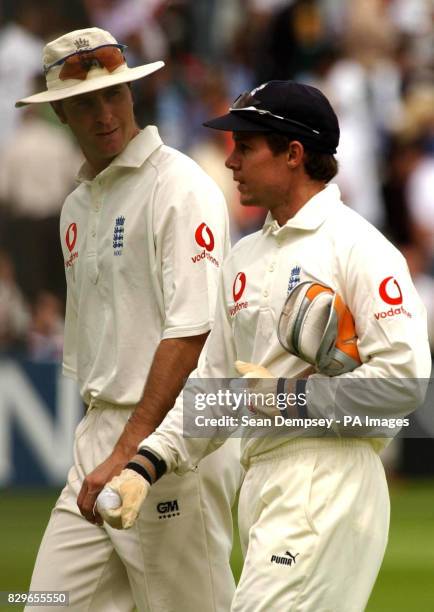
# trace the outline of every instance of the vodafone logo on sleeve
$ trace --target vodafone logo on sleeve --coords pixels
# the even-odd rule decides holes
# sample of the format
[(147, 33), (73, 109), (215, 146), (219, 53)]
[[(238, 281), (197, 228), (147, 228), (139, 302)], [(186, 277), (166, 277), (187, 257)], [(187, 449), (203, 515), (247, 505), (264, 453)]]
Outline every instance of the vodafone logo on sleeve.
[(390, 309), (374, 313), (377, 320), (403, 315), (411, 319), (412, 315), (403, 307), (403, 297), (399, 282), (392, 276), (388, 276), (383, 279), (379, 285), (378, 292), (381, 298), (384, 302), (392, 307)]
[(399, 305), (403, 303), (402, 293), (401, 289), (398, 283), (393, 276), (388, 276), (380, 283), (379, 288), (379, 294), (384, 302), (390, 305)]
[(215, 241), (213, 233), (211, 229), (203, 222), (196, 228), (195, 233), (195, 240), (198, 245), (204, 249), (201, 252), (191, 257), (192, 262), (195, 264), (205, 259), (217, 267), (219, 267), (219, 262), (210, 254), (213, 250), (215, 245)]
[(213, 234), (211, 230), (205, 223), (201, 223), (197, 228), (195, 232), (195, 238), (198, 245), (204, 248), (208, 251), (211, 252), (214, 248), (215, 243)]
[(73, 251), (76, 244), (77, 238), (77, 225), (73, 221), (68, 227), (66, 231), (65, 239), (66, 245), (70, 254), (69, 258), (65, 262), (65, 267), (72, 267), (73, 263), (78, 257), (78, 251)]
[(76, 223), (72, 223), (68, 226), (66, 234), (66, 240), (67, 248), (71, 253), (76, 243), (77, 237), (77, 227)]
[(240, 302), (240, 300), (244, 293), (246, 286), (247, 281), (245, 272), (239, 272), (236, 276), (233, 283), (232, 291), (233, 299), (235, 303), (234, 306), (229, 309), (229, 313), (231, 317), (235, 316), (239, 310), (243, 309), (248, 307), (248, 301)]

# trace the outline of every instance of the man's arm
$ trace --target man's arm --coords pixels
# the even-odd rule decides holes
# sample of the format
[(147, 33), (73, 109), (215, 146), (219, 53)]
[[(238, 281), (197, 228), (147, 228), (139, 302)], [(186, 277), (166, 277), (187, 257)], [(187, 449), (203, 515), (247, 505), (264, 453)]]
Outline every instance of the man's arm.
[[(197, 360), (214, 316), (214, 311), (220, 266), (229, 245), (228, 222), (226, 206), (223, 195), (214, 183), (192, 162), (182, 156), (159, 168), (160, 178), (153, 205), (153, 243), (156, 286), (155, 291), (160, 296), (163, 322), (162, 339), (153, 359), (143, 396), (108, 459), (87, 477), (84, 487), (93, 486), (91, 496), (83, 488), (78, 500), (80, 510), (91, 522), (101, 522), (100, 516), (93, 517), (93, 505), (98, 493), (110, 479), (121, 471), (136, 452), (138, 444), (153, 432), (173, 406), (189, 374), (196, 366)], [(196, 256), (212, 252), (210, 259)]]
[[(148, 493), (150, 484), (154, 483), (162, 473), (176, 472), (180, 475), (190, 470), (199, 463), (202, 458), (215, 450), (224, 443), (225, 438), (209, 437), (194, 438), (183, 435), (184, 402), (182, 394), (173, 409), (169, 412), (161, 425), (148, 437), (139, 442), (139, 454), (135, 454), (132, 458), (133, 465), (129, 464), (120, 476), (109, 482), (108, 486), (120, 496), (120, 507), (105, 511), (105, 519), (109, 525), (118, 528), (128, 528), (132, 526)], [(216, 307), (214, 324), (200, 357), (197, 369), (190, 381), (192, 385), (202, 392), (207, 386), (207, 379), (215, 379), (228, 378), (236, 376), (236, 370), (234, 364), (237, 354), (225, 297), (224, 270), (222, 270)], [(187, 405), (187, 412), (193, 408)], [(233, 279), (233, 273), (229, 273), (229, 277)]]
[(127, 423), (118, 441), (109, 457), (85, 478), (77, 500), (80, 511), (89, 522), (102, 524), (102, 520), (98, 513), (94, 514), (94, 507), (97, 496), (107, 482), (120, 472), (135, 454), (139, 443), (157, 428), (173, 405), (191, 371), (195, 368), (207, 334), (202, 335), (162, 340), (157, 348), (145, 386), (143, 396)]
[(406, 262), (400, 253), (380, 234), (374, 230), (364, 228), (343, 247), (340, 262), (340, 291), (354, 317), (358, 351), (362, 364), (353, 370), (331, 378), (319, 373), (309, 376), (305, 390), (307, 401), (303, 414), (306, 419), (329, 418), (333, 424), (333, 430), (340, 436), (361, 436), (369, 439), (375, 450), (380, 451), (398, 432), (407, 416), (423, 404), (431, 369), (431, 361), (426, 328), (426, 312), (412, 282)]

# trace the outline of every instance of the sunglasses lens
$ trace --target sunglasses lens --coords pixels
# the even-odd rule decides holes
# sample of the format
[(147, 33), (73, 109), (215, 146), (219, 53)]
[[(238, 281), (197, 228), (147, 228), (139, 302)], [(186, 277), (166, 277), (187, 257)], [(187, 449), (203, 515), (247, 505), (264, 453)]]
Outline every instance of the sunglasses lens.
[(101, 47), (101, 48), (86, 52), (79, 52), (65, 59), (58, 77), (62, 80), (74, 79), (85, 80), (90, 69), (96, 65), (107, 69), (110, 73), (123, 64), (125, 60), (123, 55), (119, 48), (115, 47)]
[(254, 106), (259, 102), (249, 93), (251, 92), (245, 92), (239, 96), (238, 97), (233, 103), (231, 107), (232, 109), (239, 110), (250, 106)]
[(233, 102), (229, 110), (231, 111), (236, 110), (244, 110), (253, 112), (259, 115), (271, 117), (302, 128), (319, 137), (320, 132), (303, 123), (275, 114), (268, 110), (259, 108), (256, 108), (261, 105), (261, 101), (257, 99), (249, 92), (244, 92)]
[(83, 57), (80, 57), (76, 54), (66, 59), (62, 66), (59, 76), (60, 80), (77, 79), (83, 80), (87, 77), (87, 72), (83, 65)]
[(109, 72), (113, 71), (125, 62), (124, 57), (122, 53), (119, 48), (113, 47), (105, 47), (98, 49), (94, 52), (95, 56), (101, 65), (106, 68)]

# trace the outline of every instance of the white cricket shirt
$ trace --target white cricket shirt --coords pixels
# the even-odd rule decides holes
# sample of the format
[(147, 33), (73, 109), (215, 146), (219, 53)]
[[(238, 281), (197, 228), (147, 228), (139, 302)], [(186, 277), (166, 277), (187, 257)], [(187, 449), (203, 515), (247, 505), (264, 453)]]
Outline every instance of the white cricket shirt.
[[(322, 388), (321, 397), (309, 396), (307, 411), (314, 416), (330, 416), (330, 410), (360, 413), (369, 409), (365, 401), (379, 401), (368, 394), (350, 395), (342, 407), (336, 406), (334, 384), (346, 379), (389, 378), (429, 378), (431, 363), (428, 343), (425, 308), (415, 290), (404, 258), (381, 233), (362, 217), (342, 203), (338, 187), (332, 183), (312, 198), (282, 228), (269, 214), (262, 230), (244, 238), (233, 248), (223, 267), (214, 325), (200, 357), (197, 371), (193, 375), (202, 378), (225, 378), (238, 376), (233, 364), (236, 359), (263, 365), (277, 377), (295, 378), (308, 366), (305, 362), (287, 353), (280, 345), (276, 331), (278, 320), (288, 292), (299, 282), (314, 281), (327, 285), (339, 292), (355, 319), (359, 353), (363, 364), (355, 370), (332, 379), (315, 373), (311, 378), (322, 378), (331, 382), (330, 388)], [(195, 464), (222, 441), (182, 437), (182, 403), (178, 401), (177, 405), (153, 435), (145, 440), (143, 445), (159, 454), (171, 469), (181, 472)], [(399, 414), (402, 401), (402, 413), (415, 408), (420, 397), (416, 388), (414, 395), (385, 396), (371, 408), (385, 416)], [(285, 442), (284, 437), (242, 439), (243, 461)]]
[(213, 317), (219, 272), (222, 260), (229, 247), (228, 221), (225, 201), (218, 187), (191, 159), (163, 144), (154, 126), (149, 126), (138, 134), (109, 166), (93, 178), (86, 174), (86, 166), (82, 167), (79, 175), (80, 185), (65, 201), (61, 216), (60, 231), (67, 282), (67, 303), (63, 368), (65, 374), (77, 379), (85, 403), (93, 398), (124, 405), (135, 404), (140, 400), (150, 365), (159, 342), (163, 339), (198, 335), (209, 331)]

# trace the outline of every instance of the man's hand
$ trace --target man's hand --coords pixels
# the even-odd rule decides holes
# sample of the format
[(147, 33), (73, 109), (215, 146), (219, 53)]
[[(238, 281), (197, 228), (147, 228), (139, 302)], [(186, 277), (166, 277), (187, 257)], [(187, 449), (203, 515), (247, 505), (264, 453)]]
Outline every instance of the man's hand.
[(95, 506), (97, 497), (100, 492), (109, 480), (120, 473), (128, 461), (130, 457), (111, 455), (94, 470), (87, 475), (84, 481), (77, 499), (77, 504), (81, 513), (90, 523), (102, 525), (103, 521)]
[[(268, 417), (274, 417), (279, 414), (283, 408), (288, 408), (281, 398), (278, 398), (277, 379), (269, 370), (260, 365), (248, 362), (240, 361), (236, 361), (234, 365), (238, 372), (242, 375), (243, 379), (249, 379), (248, 386), (248, 390), (252, 395), (256, 394), (257, 398), (254, 404), (249, 406), (249, 410), (255, 414)], [(303, 379), (316, 372), (315, 368), (309, 366), (296, 377), (286, 381), (285, 388), (285, 393), (287, 397), (296, 392), (296, 383), (298, 379)], [(268, 400), (271, 395), (275, 395), (275, 403), (271, 405)], [(259, 401), (260, 396), (266, 401)], [(278, 405), (282, 403), (282, 408)]]
[(108, 483), (107, 487), (116, 492), (119, 496), (122, 504), (116, 508), (98, 508), (103, 519), (112, 527), (118, 529), (130, 529), (134, 524), (144, 501), (148, 493), (150, 486), (147, 480), (132, 469), (126, 468), (117, 476)]
[[(241, 361), (237, 360), (234, 364), (238, 372), (243, 375), (243, 379), (277, 379), (269, 370), (264, 367), (260, 365), (248, 362)], [(295, 380), (306, 378), (317, 371), (313, 366), (309, 366), (299, 374), (291, 379)]]
[(237, 360), (234, 364), (238, 372), (243, 375), (243, 378), (275, 378), (273, 374), (268, 370), (262, 366), (248, 362)]
[(277, 380), (271, 372), (264, 367), (253, 363), (241, 361), (236, 361), (234, 365), (238, 372), (242, 375), (243, 379), (249, 379), (247, 386), (248, 392), (257, 397), (255, 401), (247, 406), (248, 410), (253, 414), (269, 417), (273, 417), (280, 414), (275, 404), (270, 404), (269, 397), (276, 395), (277, 385)]
[(207, 333), (197, 336), (167, 339), (161, 341), (156, 351), (141, 400), (128, 420), (110, 456), (90, 473), (85, 479), (77, 500), (78, 507), (83, 516), (90, 522), (94, 524), (102, 525), (103, 521), (95, 506), (97, 496), (103, 488), (114, 476), (118, 475), (134, 455), (140, 442), (152, 433), (163, 420), (167, 413), (173, 406), (177, 397), (184, 386), (185, 380), (196, 366), (198, 357), (205, 341)]

